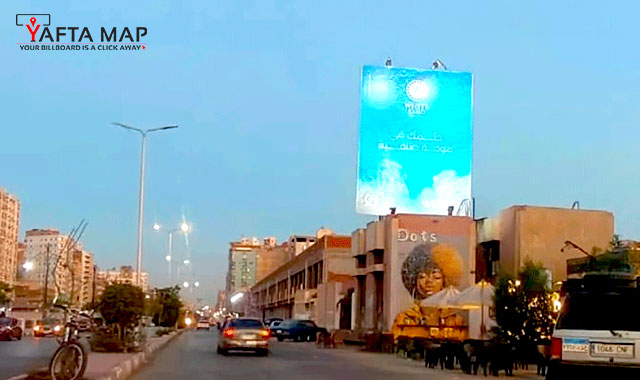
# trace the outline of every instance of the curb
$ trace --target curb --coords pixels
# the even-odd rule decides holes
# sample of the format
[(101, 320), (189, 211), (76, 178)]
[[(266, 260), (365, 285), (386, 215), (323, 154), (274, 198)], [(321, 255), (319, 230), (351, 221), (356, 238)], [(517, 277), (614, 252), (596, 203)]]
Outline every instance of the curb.
[(162, 348), (174, 339), (183, 333), (187, 329), (181, 329), (174, 333), (167, 339), (161, 342), (154, 342), (146, 346), (143, 351), (113, 367), (104, 375), (98, 377), (94, 380), (124, 380), (132, 374), (152, 357), (155, 352)]

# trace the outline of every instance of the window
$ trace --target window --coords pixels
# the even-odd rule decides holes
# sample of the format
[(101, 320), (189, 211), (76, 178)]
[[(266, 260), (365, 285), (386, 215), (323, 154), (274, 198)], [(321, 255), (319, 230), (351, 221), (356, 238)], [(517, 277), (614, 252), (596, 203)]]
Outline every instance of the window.
[(569, 294), (564, 301), (557, 324), (557, 329), (585, 330), (621, 331), (640, 331), (640, 324), (637, 319), (636, 306), (640, 300), (640, 293), (637, 288), (625, 291), (602, 293), (579, 293)]

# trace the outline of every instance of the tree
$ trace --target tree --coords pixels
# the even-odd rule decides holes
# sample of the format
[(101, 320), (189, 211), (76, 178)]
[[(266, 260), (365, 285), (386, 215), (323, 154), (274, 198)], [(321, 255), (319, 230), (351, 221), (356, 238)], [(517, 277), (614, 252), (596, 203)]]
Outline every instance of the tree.
[(12, 289), (8, 284), (4, 282), (0, 282), (0, 305), (4, 305), (10, 302), (11, 300), (9, 293), (13, 290)]
[(609, 243), (609, 250), (612, 251), (617, 250), (615, 249), (621, 248), (621, 243), (620, 235), (616, 234), (614, 234), (610, 242)]
[(496, 319), (498, 326), (496, 332), (499, 338), (506, 340), (515, 345), (529, 347), (549, 338), (556, 316), (553, 310), (553, 293), (547, 286), (548, 275), (544, 268), (541, 264), (527, 261), (516, 277), (501, 275), (498, 280), (495, 293)]
[(119, 326), (121, 336), (126, 328), (136, 325), (143, 314), (144, 308), (144, 295), (141, 289), (135, 286), (126, 284), (114, 284), (106, 287), (100, 300), (99, 310), (105, 320), (109, 324), (115, 324)]
[(166, 327), (173, 327), (176, 323), (183, 305), (179, 296), (180, 288), (177, 286), (157, 290), (155, 301), (155, 305), (151, 306), (150, 309), (153, 313), (153, 321), (155, 325)]

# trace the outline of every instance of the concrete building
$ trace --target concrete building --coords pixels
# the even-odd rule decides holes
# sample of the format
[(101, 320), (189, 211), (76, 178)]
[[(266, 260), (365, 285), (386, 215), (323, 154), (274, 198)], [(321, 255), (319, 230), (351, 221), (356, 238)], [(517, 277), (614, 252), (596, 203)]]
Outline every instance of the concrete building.
[(251, 286), (256, 283), (257, 279), (258, 256), (263, 244), (256, 238), (248, 238), (244, 237), (236, 242), (230, 242), (228, 261), (228, 266), (226, 290), (228, 295), (231, 296), (237, 292), (246, 290)]
[(440, 326), (442, 317), (420, 307), (421, 301), (447, 286), (466, 287), (472, 284), (475, 252), (475, 232), (473, 219), (468, 217), (397, 214), (386, 216), (352, 233), (352, 254), (355, 260), (357, 285), (355, 292), (355, 330), (362, 335), (373, 332), (393, 332), (397, 335), (444, 337), (445, 332), (450, 336), (461, 330), (449, 325), (446, 331)]
[(272, 237), (268, 238), (265, 238), (262, 246), (258, 249), (257, 256), (256, 282), (261, 280), (285, 263), (290, 259), (290, 253), (288, 244), (284, 244), (278, 245), (276, 239)]
[[(71, 242), (67, 236), (61, 235), (59, 231), (54, 229), (33, 229), (26, 232), (25, 243), (26, 247), (25, 254), (26, 262), (32, 263), (32, 270), (25, 272), (25, 280), (37, 282), (40, 286), (55, 289), (55, 296), (62, 294), (70, 295), (71, 291), (71, 272), (64, 266), (71, 262), (73, 242)], [(81, 249), (81, 245), (76, 245), (75, 249)]]
[(0, 188), (0, 282), (4, 282), (13, 285), (16, 280), (18, 264), (18, 240), (20, 216), (20, 201), (13, 195)]
[(499, 269), (514, 275), (527, 259), (542, 263), (551, 273), (553, 282), (561, 281), (567, 278), (567, 260), (586, 256), (577, 249), (563, 249), (566, 241), (571, 241), (589, 252), (606, 250), (614, 232), (614, 217), (612, 213), (605, 211), (517, 205), (510, 207), (500, 212), (496, 217), (480, 219), (476, 223), (478, 242), (476, 274), (476, 280), (494, 277)]
[(295, 235), (291, 235), (288, 241), (288, 245), (290, 253), (292, 258), (300, 254), (317, 241), (316, 236)]
[[(391, 333), (395, 335), (446, 338), (478, 338), (480, 331), (477, 321), (481, 318), (479, 312), (446, 312), (423, 306), (423, 302), (431, 295), (448, 286), (462, 289), (483, 279), (493, 281), (499, 272), (515, 275), (528, 259), (540, 263), (551, 273), (553, 283), (567, 279), (567, 260), (577, 259), (585, 256), (579, 249), (565, 249), (567, 240), (589, 252), (606, 249), (614, 233), (614, 219), (611, 213), (604, 211), (528, 206), (512, 206), (500, 212), (497, 217), (474, 220), (470, 217), (397, 214), (385, 216), (352, 233), (352, 247), (356, 270), (357, 286), (355, 292), (355, 330), (362, 335), (374, 332)], [(487, 311), (485, 321), (490, 319)]]
[(25, 271), (24, 265), (26, 261), (26, 244), (22, 243), (23, 242), (18, 242), (17, 251), (17, 275), (16, 279), (18, 280), (22, 280), (23, 279), (25, 274), (26, 269)]
[(355, 264), (351, 255), (351, 240), (350, 236), (325, 235), (310, 246), (253, 286), (249, 292), (247, 314), (264, 318), (275, 317), (309, 319), (314, 320), (319, 326), (331, 329), (343, 328), (350, 329), (353, 321), (351, 297), (355, 288)]
[[(102, 294), (106, 286), (113, 284), (121, 284), (138, 285), (136, 270), (130, 266), (121, 266), (119, 270), (115, 268), (108, 270), (98, 270), (96, 274), (96, 297)], [(141, 272), (141, 288), (145, 294), (148, 290), (148, 281), (149, 277), (147, 272)]]
[(76, 249), (73, 253), (73, 283), (74, 289), (72, 294), (73, 296), (73, 305), (80, 307), (92, 301), (94, 286), (93, 288), (95, 264), (94, 263), (94, 257), (92, 253), (81, 249)]

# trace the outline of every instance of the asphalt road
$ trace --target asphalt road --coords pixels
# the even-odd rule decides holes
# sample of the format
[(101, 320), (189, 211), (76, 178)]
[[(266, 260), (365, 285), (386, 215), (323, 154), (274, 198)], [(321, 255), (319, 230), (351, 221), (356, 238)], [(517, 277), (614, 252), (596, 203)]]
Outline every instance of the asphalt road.
[(19, 341), (0, 341), (0, 379), (4, 379), (30, 372), (39, 368), (48, 366), (51, 357), (58, 346), (57, 341), (52, 337), (38, 338), (26, 337)]
[(214, 380), (218, 379), (233, 380), (237, 379), (250, 380), (276, 379), (335, 380), (375, 380), (396, 380), (400, 378), (457, 379), (465, 379), (474, 378), (457, 371), (446, 371), (426, 369), (421, 362), (410, 362), (388, 354), (378, 354), (361, 352), (353, 349), (319, 349), (312, 343), (279, 342), (271, 339), (271, 351), (269, 357), (261, 357), (250, 354), (240, 354), (225, 356), (216, 354), (217, 331), (213, 328), (211, 332), (201, 331), (189, 331), (181, 335), (158, 353), (154, 359), (135, 374), (131, 379), (138, 380), (188, 379), (192, 380), (203, 379)]

